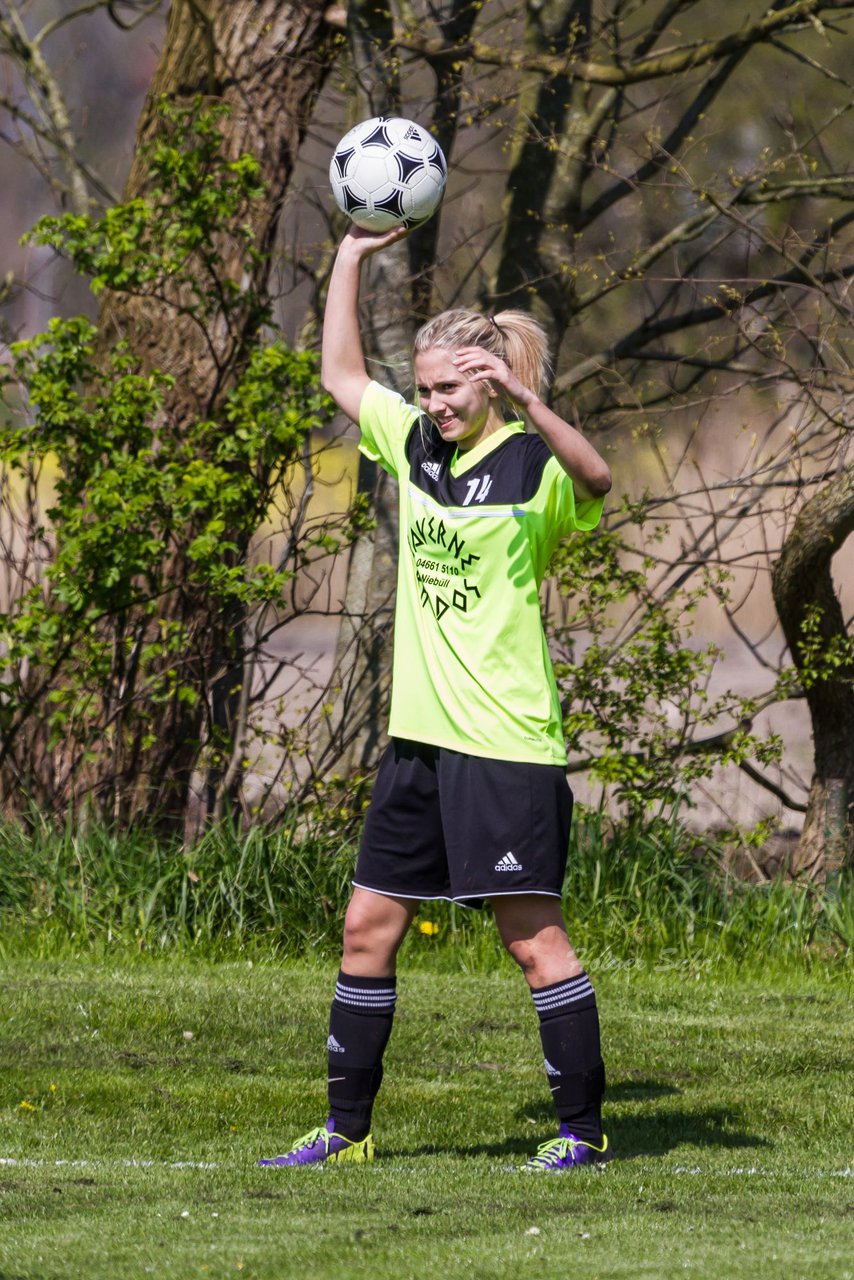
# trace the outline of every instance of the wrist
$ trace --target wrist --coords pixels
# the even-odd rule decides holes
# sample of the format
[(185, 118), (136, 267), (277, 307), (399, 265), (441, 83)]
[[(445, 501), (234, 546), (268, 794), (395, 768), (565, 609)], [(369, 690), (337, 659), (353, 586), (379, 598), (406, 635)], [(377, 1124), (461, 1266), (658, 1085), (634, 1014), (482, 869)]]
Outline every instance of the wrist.
[(535, 408), (537, 404), (541, 403), (539, 398), (534, 392), (525, 387), (522, 395), (515, 398), (515, 402), (518, 407), (529, 413)]
[(358, 267), (369, 254), (361, 241), (346, 235), (340, 244), (337, 254), (337, 259), (346, 264), (352, 264)]

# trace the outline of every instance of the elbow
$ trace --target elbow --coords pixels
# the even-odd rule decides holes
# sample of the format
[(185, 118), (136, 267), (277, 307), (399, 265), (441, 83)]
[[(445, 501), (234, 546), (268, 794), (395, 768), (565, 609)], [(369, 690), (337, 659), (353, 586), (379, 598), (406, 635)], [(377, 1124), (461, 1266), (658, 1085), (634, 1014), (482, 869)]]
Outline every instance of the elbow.
[(321, 346), (320, 359), (320, 374), (319, 379), (322, 389), (337, 400), (337, 393), (346, 379), (346, 364), (341, 352), (337, 352), (329, 342), (325, 341)]
[(346, 405), (347, 401), (345, 385), (329, 366), (322, 366), (319, 379), (321, 388), (335, 403), (339, 408), (347, 412)]
[(341, 363), (327, 358), (322, 358), (319, 379), (322, 389), (346, 412), (351, 413), (349, 406), (355, 401), (357, 409), (364, 386), (369, 380), (366, 372), (360, 376), (358, 372), (342, 368)]
[(605, 496), (610, 492), (613, 483), (610, 469), (603, 465), (603, 468), (588, 478), (586, 486), (592, 497), (597, 499)]

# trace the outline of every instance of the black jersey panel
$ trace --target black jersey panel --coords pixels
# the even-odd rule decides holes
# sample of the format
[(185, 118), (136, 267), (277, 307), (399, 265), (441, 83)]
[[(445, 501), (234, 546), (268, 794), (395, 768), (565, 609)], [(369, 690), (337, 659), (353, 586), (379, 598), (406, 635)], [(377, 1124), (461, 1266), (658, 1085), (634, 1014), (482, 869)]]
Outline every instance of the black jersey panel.
[(442, 506), (497, 505), (521, 505), (530, 501), (538, 490), (546, 464), (552, 455), (547, 445), (539, 436), (520, 432), (511, 436), (462, 475), (455, 477), (451, 474), (450, 465), (456, 446), (435, 438), (435, 430), (429, 420), (423, 418), (413, 424), (406, 442), (406, 455), (410, 465), (410, 481)]
[(424, 414), (415, 419), (409, 430), (405, 445), (405, 452), (411, 466), (416, 451), (420, 459), (445, 460), (449, 463), (456, 446), (444, 441), (435, 424), (429, 416)]

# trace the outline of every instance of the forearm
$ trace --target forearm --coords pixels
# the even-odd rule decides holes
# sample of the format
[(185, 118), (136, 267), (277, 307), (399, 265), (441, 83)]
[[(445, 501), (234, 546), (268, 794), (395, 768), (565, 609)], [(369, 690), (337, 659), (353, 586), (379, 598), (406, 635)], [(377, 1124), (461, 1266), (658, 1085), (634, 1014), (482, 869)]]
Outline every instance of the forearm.
[(340, 407), (353, 421), (358, 423), (361, 401), (369, 382), (362, 345), (359, 321), (359, 297), (361, 266), (366, 257), (393, 244), (408, 233), (403, 225), (383, 233), (376, 233), (351, 225), (339, 246), (328, 287), (323, 330), (321, 380), (323, 385)]
[(612, 482), (609, 468), (597, 451), (581, 434), (546, 406), (530, 388), (523, 384), (503, 358), (476, 345), (459, 347), (453, 361), (457, 368), (474, 382), (488, 382), (525, 415), (543, 438), (562, 467), (572, 480), (576, 494), (582, 498), (599, 498), (610, 490)]
[(593, 446), (574, 428), (550, 409), (537, 397), (531, 393), (531, 398), (519, 406), (543, 438), (563, 468), (573, 481), (576, 492), (581, 498), (594, 498), (602, 496), (610, 490), (612, 482), (610, 470), (605, 461)]
[(361, 393), (369, 380), (363, 352), (359, 321), (359, 293), (362, 256), (350, 240), (345, 239), (338, 251), (329, 283), (324, 318), (321, 355), (321, 380), (324, 387), (351, 418), (357, 420)]

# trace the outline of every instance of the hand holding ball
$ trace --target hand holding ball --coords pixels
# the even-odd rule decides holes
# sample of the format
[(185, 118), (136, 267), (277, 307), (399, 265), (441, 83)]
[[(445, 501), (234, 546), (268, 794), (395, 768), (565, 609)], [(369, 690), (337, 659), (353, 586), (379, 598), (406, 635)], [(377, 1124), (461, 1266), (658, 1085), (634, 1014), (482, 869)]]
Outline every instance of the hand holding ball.
[(400, 225), (412, 228), (429, 219), (441, 203), (447, 176), (447, 165), (441, 150), (430, 134), (419, 125), (406, 119), (378, 117), (359, 123), (342, 138), (334, 152), (329, 171), (331, 185), (337, 204), (357, 226), (380, 233)]

